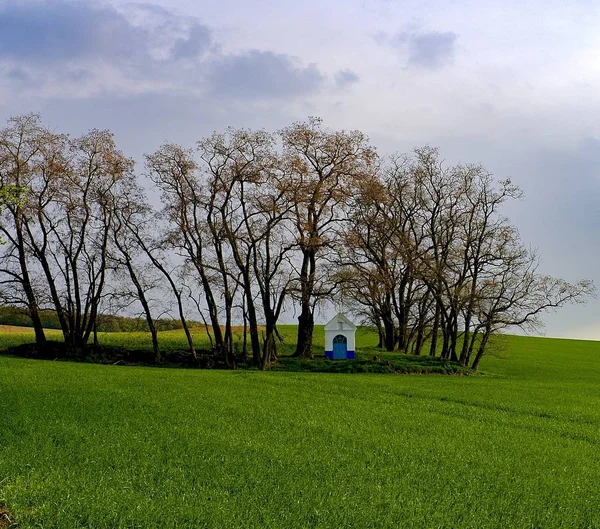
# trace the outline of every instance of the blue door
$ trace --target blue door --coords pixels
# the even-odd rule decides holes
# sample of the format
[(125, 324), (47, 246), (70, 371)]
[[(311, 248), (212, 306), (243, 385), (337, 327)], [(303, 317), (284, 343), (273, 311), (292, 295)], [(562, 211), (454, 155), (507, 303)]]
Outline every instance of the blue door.
[(347, 338), (342, 335), (336, 335), (333, 340), (333, 359), (347, 359)]

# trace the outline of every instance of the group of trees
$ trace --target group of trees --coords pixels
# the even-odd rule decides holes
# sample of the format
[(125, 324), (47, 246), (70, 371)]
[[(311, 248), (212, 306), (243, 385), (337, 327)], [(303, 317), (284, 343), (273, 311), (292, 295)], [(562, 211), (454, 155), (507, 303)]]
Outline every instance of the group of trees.
[(421, 354), (427, 342), (429, 353), (477, 368), (492, 334), (510, 326), (534, 329), (541, 325), (540, 314), (570, 302), (582, 302), (595, 292), (591, 281), (583, 280), (574, 284), (538, 273), (539, 260), (536, 253), (523, 245), (516, 229), (500, 211), (504, 202), (521, 198), (521, 191), (510, 180), (496, 181), (481, 165), (462, 165), (443, 167), (436, 149), (427, 147), (416, 150), (412, 156), (393, 158), (370, 179), (361, 179), (350, 201), (347, 227), (343, 230), (344, 244), (338, 259), (343, 286), (357, 311), (379, 329), (381, 347)]
[[(100, 332), (144, 332), (148, 331), (148, 326), (146, 320), (137, 315), (127, 316), (108, 313), (102, 313), (97, 318), (97, 330)], [(22, 306), (16, 305), (0, 305), (0, 325), (10, 326), (31, 327), (31, 318), (28, 310)], [(60, 324), (55, 310), (40, 310), (39, 315), (44, 329), (50, 329), (61, 330)], [(163, 331), (170, 330), (179, 330), (183, 328), (180, 320), (167, 317), (156, 319), (155, 325)], [(192, 322), (193, 325), (199, 325), (199, 322)]]
[[(594, 289), (588, 280), (573, 284), (537, 273), (537, 256), (522, 245), (516, 230), (501, 213), (502, 204), (521, 195), (509, 181), (497, 182), (480, 166), (444, 167), (435, 148), (422, 148), (409, 157), (381, 160), (362, 132), (327, 130), (317, 118), (292, 125), (276, 133), (229, 129), (198, 142), (195, 150), (168, 143), (146, 157), (142, 180), (134, 171), (134, 162), (119, 151), (110, 132), (94, 130), (76, 139), (47, 130), (35, 114), (12, 118), (0, 133), (0, 187), (6, 196), (0, 218), (0, 234), (5, 243), (0, 264), (3, 303), (26, 307), (39, 345), (46, 342), (40, 312), (50, 309), (55, 313), (66, 344), (79, 349), (95, 338), (100, 315), (138, 306), (153, 337), (155, 361), (161, 361), (156, 321), (171, 309), (181, 322), (193, 358), (197, 353), (188, 321), (201, 320), (209, 333), (214, 352), (233, 368), (240, 359), (233, 345), (233, 324), (240, 321), (248, 331), (251, 362), (265, 369), (277, 358), (278, 322), (284, 310), (298, 307), (297, 357), (311, 358), (315, 307), (340, 296), (356, 315), (379, 330), (381, 347), (416, 354), (439, 355), (476, 368), (491, 335), (506, 326), (536, 325), (541, 311), (584, 300)], [(160, 196), (161, 209), (153, 208), (147, 194)]]

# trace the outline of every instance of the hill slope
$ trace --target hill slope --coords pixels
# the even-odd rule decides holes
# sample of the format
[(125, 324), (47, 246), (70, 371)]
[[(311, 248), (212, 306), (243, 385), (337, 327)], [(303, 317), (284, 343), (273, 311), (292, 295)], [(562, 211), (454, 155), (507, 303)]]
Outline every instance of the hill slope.
[(600, 467), (600, 343), (509, 336), (503, 353), (507, 359), (488, 358), (483, 365), (484, 377), (312, 374), (308, 373), (203, 371), (73, 364), (0, 357), (0, 496), (22, 528), (149, 528), (202, 527), (255, 528), (336, 527), (384, 528), (600, 527), (598, 478)]

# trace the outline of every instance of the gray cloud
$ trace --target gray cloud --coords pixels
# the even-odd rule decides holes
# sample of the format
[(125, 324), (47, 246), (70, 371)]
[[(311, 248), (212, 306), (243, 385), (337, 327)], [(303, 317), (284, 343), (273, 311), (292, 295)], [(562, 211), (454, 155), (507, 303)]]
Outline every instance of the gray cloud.
[(345, 87), (359, 81), (359, 76), (353, 71), (349, 69), (345, 69), (337, 72), (335, 76), (335, 82), (338, 87)]
[(407, 35), (407, 39), (409, 51), (408, 60), (409, 64), (430, 68), (438, 68), (451, 59), (454, 54), (457, 35), (452, 32), (431, 32), (419, 34)]
[(32, 78), (30, 74), (23, 68), (17, 66), (7, 71), (6, 74), (7, 78), (20, 82), (31, 82)]
[(0, 58), (42, 64), (79, 59), (101, 59), (115, 63), (146, 65), (159, 59), (154, 55), (155, 48), (163, 45), (165, 28), (173, 33), (170, 58), (197, 56), (207, 51), (211, 43), (210, 31), (196, 20), (189, 18), (178, 18), (164, 9), (145, 4), (129, 6), (138, 12), (138, 18), (153, 19), (151, 24), (133, 24), (129, 18), (108, 3), (84, 0), (48, 0), (32, 3), (25, 3), (9, 0), (0, 7)]
[[(68, 90), (77, 97), (87, 97), (99, 93), (114, 92), (118, 94), (181, 91), (208, 94), (243, 99), (287, 98), (314, 92), (324, 83), (325, 77), (314, 64), (304, 65), (293, 57), (268, 51), (253, 50), (225, 56), (214, 43), (210, 29), (194, 17), (176, 15), (163, 7), (152, 4), (126, 4), (119, 10), (104, 1), (80, 0), (41, 0), (31, 3), (9, 0), (0, 6), (0, 76), (4, 71), (4, 83), (45, 96), (53, 96)], [(344, 71), (338, 81), (346, 84), (353, 81), (353, 72)]]
[[(86, 55), (97, 49), (99, 45), (112, 46), (110, 39), (104, 39), (104, 43), (95, 42), (105, 33), (110, 33), (109, 27), (113, 29), (112, 33), (122, 31), (123, 21), (114, 10), (103, 7), (93, 7), (87, 3), (68, 3), (61, 1), (51, 0), (33, 5), (19, 2), (9, 1), (0, 8), (0, 53), (3, 57), (33, 61), (44, 61), (68, 58), (78, 55)], [(101, 21), (96, 30), (96, 20)]]
[(427, 32), (408, 30), (399, 33), (393, 36), (380, 32), (374, 35), (374, 39), (378, 44), (391, 46), (407, 53), (407, 65), (430, 69), (436, 69), (441, 67), (451, 61), (456, 51), (456, 43), (458, 35), (452, 31), (442, 32), (435, 31)]
[(593, 137), (585, 137), (580, 141), (579, 145), (579, 149), (585, 157), (593, 158), (600, 166), (600, 139)]
[(195, 22), (190, 29), (187, 38), (177, 38), (173, 47), (173, 56), (176, 58), (195, 58), (202, 55), (209, 47), (211, 43), (211, 35), (209, 30), (204, 26)]
[(214, 62), (209, 76), (213, 92), (221, 95), (252, 99), (256, 98), (285, 97), (311, 93), (320, 88), (325, 80), (324, 76), (313, 63), (305, 67), (289, 56), (266, 51), (252, 50), (244, 54), (225, 56)]

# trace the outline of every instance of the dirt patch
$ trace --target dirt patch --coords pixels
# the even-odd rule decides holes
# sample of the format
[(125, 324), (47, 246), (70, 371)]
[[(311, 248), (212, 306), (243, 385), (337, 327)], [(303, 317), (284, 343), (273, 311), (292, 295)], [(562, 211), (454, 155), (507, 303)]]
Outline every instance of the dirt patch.
[(4, 504), (0, 502), (0, 529), (15, 529), (19, 526), (13, 521), (12, 517)]

